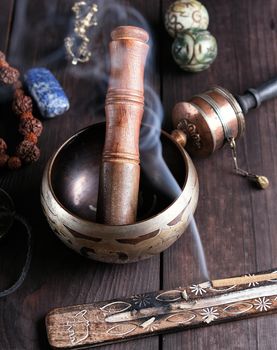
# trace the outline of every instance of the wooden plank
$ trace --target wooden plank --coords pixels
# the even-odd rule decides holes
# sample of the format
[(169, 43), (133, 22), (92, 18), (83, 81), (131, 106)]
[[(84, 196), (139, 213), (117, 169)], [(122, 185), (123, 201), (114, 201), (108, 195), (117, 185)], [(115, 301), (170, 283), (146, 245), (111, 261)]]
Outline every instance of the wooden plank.
[[(123, 267), (105, 265), (87, 261), (68, 250), (51, 233), (39, 208), (39, 189), (42, 172), (48, 157), (66, 138), (82, 127), (101, 119), (102, 108), (94, 115), (96, 101), (102, 100), (106, 85), (98, 83), (102, 78), (101, 69), (93, 70), (94, 64), (90, 64), (91, 71), (80, 69), (77, 75), (63, 59), (62, 43), (68, 29), (68, 16), (73, 1), (46, 1), (31, 1), (21, 0), (17, 2), (18, 16), (15, 21), (25, 21), (25, 25), (14, 26), (10, 52), (10, 61), (24, 69), (37, 64), (46, 65), (52, 69), (62, 83), (71, 100), (72, 108), (65, 116), (45, 123), (45, 130), (40, 142), (43, 151), (40, 163), (13, 174), (0, 175), (0, 184), (12, 194), (20, 211), (30, 218), (36, 237), (35, 253), (30, 274), (22, 289), (12, 296), (0, 301), (0, 347), (4, 349), (48, 349), (43, 318), (47, 311), (54, 307), (126, 296), (159, 288), (159, 258)], [(277, 218), (274, 202), (276, 195), (276, 161), (275, 157), (276, 141), (276, 102), (271, 101), (249, 116), (247, 124), (247, 136), (239, 142), (239, 153), (241, 164), (248, 164), (250, 168), (269, 177), (271, 181), (271, 188), (264, 192), (256, 191), (247, 185), (244, 180), (232, 175), (230, 154), (226, 149), (206, 160), (195, 161), (200, 179), (200, 200), (196, 216), (203, 239), (212, 277), (217, 278), (276, 266), (276, 241), (274, 230)], [(161, 30), (160, 40), (164, 47), (160, 58), (163, 64), (163, 97), (167, 119), (164, 126), (170, 128), (169, 116), (174, 104), (217, 83), (235, 92), (243, 92), (245, 88), (256, 85), (276, 73), (276, 5), (274, 0), (268, 0), (265, 7), (264, 0), (242, 1), (206, 0), (205, 4), (209, 11), (211, 19), (210, 29), (219, 41), (219, 58), (209, 71), (195, 75), (186, 74), (180, 71), (171, 58), (170, 49), (171, 39)], [(194, 349), (223, 349), (243, 349), (248, 348), (275, 349), (276, 316), (196, 330), (164, 337), (159, 348), (171, 349)], [(163, 288), (173, 288), (179, 285), (189, 284), (202, 277), (192, 256), (193, 244), (190, 235), (186, 233), (163, 257)], [(4, 0), (1, 5), (0, 19), (1, 23), (0, 43), (2, 49), (6, 49), (8, 27), (11, 17), (12, 0)], [(156, 27), (159, 11), (159, 1), (123, 1), (136, 6)], [(158, 349), (158, 338), (105, 347), (103, 349)], [(17, 269), (13, 263), (13, 269), (9, 265), (1, 266), (1, 282), (9, 279), (14, 271), (3, 279), (2, 272)], [(150, 81), (159, 90), (158, 65), (157, 71), (150, 75)], [(12, 120), (9, 105), (1, 106), (1, 113)], [(117, 14), (125, 25), (128, 21), (119, 7)], [(4, 123), (8, 138), (13, 139), (9, 123)], [(18, 236), (15, 246), (19, 251), (23, 243)], [(16, 249), (10, 261), (18, 260)], [(163, 0), (163, 11), (170, 2)], [(102, 64), (104, 72), (107, 66), (105, 60)], [(157, 27), (163, 26), (161, 18)], [(115, 22), (113, 17), (110, 26)]]
[[(56, 119), (44, 122), (44, 131), (39, 143), (42, 155), (38, 163), (14, 173), (1, 173), (0, 183), (14, 198), (18, 211), (27, 217), (32, 225), (35, 242), (35, 249), (30, 272), (26, 281), (20, 290), (7, 298), (0, 301), (0, 349), (48, 349), (44, 320), (46, 313), (52, 308), (113, 298), (159, 289), (159, 272), (160, 260), (158, 256), (150, 260), (123, 266), (108, 265), (86, 260), (64, 246), (54, 235), (47, 224), (40, 207), (39, 192), (42, 174), (46, 162), (59, 145), (76, 131), (103, 118), (103, 104), (107, 78), (108, 66), (103, 44), (108, 42), (111, 29), (120, 24), (127, 24), (130, 20), (122, 7), (113, 8), (108, 1), (105, 6), (110, 7), (109, 17), (100, 22), (96, 32), (99, 41), (93, 41), (94, 58), (90, 64), (73, 67), (64, 59), (63, 40), (68, 33), (71, 17), (71, 7), (74, 1), (60, 0), (34, 0), (30, 1), (20, 0), (17, 4), (17, 8), (10, 48), (10, 61), (24, 70), (30, 67), (45, 65), (52, 70), (61, 83), (70, 99), (71, 107), (68, 113)], [(138, 8), (149, 21), (157, 21), (159, 13), (159, 2), (150, 2), (146, 7), (144, 1), (137, 0), (120, 2)], [(158, 349), (158, 337), (120, 345), (109, 346), (109, 349), (128, 349), (133, 348)], [(158, 64), (149, 74), (149, 83), (159, 92)], [(12, 137), (11, 123), (6, 122), (7, 137)], [(131, 24), (137, 24), (132, 19)], [(4, 110), (8, 111), (9, 106)]]
[[(233, 175), (230, 153), (227, 148), (207, 159), (195, 161), (200, 181), (200, 195), (196, 218), (205, 248), (209, 268), (212, 279), (227, 276), (231, 273), (242, 274), (257, 269), (267, 269), (276, 264), (276, 235), (274, 231), (277, 221), (277, 209), (274, 202), (277, 192), (276, 182), (277, 178), (276, 161), (274, 151), (277, 145), (276, 132), (276, 119), (275, 115), (277, 100), (268, 102), (258, 110), (248, 115), (246, 136), (238, 142), (240, 164), (248, 166), (252, 171), (269, 176), (272, 185), (266, 192), (258, 191), (246, 183), (244, 179)], [(253, 87), (276, 74), (276, 25), (275, 21), (277, 6), (275, 1), (268, 1), (266, 5), (262, 0), (254, 1), (221, 1), (207, 0), (205, 4), (210, 14), (210, 30), (218, 40), (219, 52), (217, 60), (208, 71), (193, 75), (182, 72), (174, 63), (170, 53), (171, 40), (167, 35), (163, 49), (163, 100), (167, 117), (169, 116), (175, 103), (189, 99), (193, 94), (202, 92), (212, 85), (220, 85), (233, 92), (242, 93), (247, 87)], [(275, 332), (277, 322), (276, 317), (266, 317), (259, 320), (246, 321), (183, 333), (165, 336), (163, 340), (163, 349), (183, 349), (185, 344), (186, 349), (224, 349), (228, 345), (228, 349), (276, 349)], [(191, 236), (187, 231), (180, 240), (163, 255), (163, 288), (171, 288), (186, 283), (190, 283), (197, 278), (202, 279), (197, 262), (192, 253), (194, 248)], [(163, 0), (163, 13), (172, 1)], [(170, 127), (168, 120), (166, 126)]]
[(2, 1), (0, 5), (0, 16), (0, 29), (1, 27), (0, 36), (0, 50), (6, 53), (8, 48), (9, 37), (11, 29), (13, 12), (14, 8), (14, 0), (9, 0), (11, 1)]

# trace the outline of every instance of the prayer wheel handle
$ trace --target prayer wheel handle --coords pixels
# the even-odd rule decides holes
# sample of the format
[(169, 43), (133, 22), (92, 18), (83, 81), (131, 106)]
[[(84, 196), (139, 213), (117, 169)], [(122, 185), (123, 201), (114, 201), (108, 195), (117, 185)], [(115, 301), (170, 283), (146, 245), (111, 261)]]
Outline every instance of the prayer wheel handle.
[(277, 97), (277, 76), (273, 78), (264, 83), (255, 89), (253, 88), (248, 89), (244, 95), (243, 96), (237, 95), (236, 98), (244, 114), (247, 114), (249, 110), (256, 108), (258, 108), (261, 104), (262, 103), (273, 98)]

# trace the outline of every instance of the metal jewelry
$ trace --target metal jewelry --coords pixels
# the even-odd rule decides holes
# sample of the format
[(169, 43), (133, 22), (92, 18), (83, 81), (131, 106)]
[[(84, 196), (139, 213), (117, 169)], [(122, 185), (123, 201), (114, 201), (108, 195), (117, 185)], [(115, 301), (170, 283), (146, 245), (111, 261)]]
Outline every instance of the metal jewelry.
[(235, 140), (232, 136), (231, 138), (227, 139), (230, 146), (232, 154), (232, 156), (234, 164), (234, 168), (237, 174), (242, 176), (245, 177), (251, 181), (253, 181), (260, 189), (264, 189), (268, 188), (269, 184), (269, 181), (267, 177), (260, 175), (258, 175), (254, 174), (242, 169), (238, 166), (237, 153), (237, 148)]
[(96, 4), (89, 5), (86, 1), (75, 2), (71, 10), (75, 13), (74, 34), (65, 38), (64, 42), (66, 51), (69, 58), (72, 59), (72, 64), (77, 66), (78, 62), (82, 63), (90, 61), (91, 53), (89, 47), (90, 40), (87, 34), (89, 28), (98, 25), (96, 14), (98, 11), (98, 5)]

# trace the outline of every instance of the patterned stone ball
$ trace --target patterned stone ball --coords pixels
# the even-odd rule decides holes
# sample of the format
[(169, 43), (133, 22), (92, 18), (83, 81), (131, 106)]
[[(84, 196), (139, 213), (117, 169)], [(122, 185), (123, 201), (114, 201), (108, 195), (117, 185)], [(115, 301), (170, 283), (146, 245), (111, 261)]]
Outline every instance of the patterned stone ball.
[(208, 13), (206, 9), (199, 1), (195, 0), (178, 0), (171, 4), (168, 9), (165, 15), (165, 25), (166, 29), (171, 36), (175, 37), (187, 29), (193, 28), (200, 29), (207, 29), (209, 22), (209, 17)]
[(175, 39), (172, 46), (172, 54), (174, 59), (181, 69), (191, 72), (199, 72), (209, 68), (212, 63), (213, 63), (217, 56), (217, 44), (216, 40), (209, 32), (205, 30), (190, 29), (179, 35)]

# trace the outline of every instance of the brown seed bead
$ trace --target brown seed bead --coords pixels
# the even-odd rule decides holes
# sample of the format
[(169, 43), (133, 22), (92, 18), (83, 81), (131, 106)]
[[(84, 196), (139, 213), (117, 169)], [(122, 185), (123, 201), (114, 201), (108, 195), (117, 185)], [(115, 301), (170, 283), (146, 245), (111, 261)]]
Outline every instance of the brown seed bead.
[(20, 115), (23, 113), (28, 112), (32, 112), (32, 99), (28, 96), (23, 95), (25, 94), (19, 94), (15, 96), (12, 106), (12, 108), (15, 114)]
[(34, 117), (32, 113), (33, 112), (25, 112), (23, 113), (19, 116), (20, 120), (33, 119)]
[(15, 82), (13, 86), (15, 90), (20, 89), (22, 89), (23, 85), (21, 81), (19, 80)]
[(9, 158), (10, 157), (6, 154), (0, 154), (0, 168), (5, 167), (6, 164)]
[(4, 60), (0, 58), (0, 67), (9, 67), (8, 61), (7, 63), (5, 60)]
[(23, 140), (18, 146), (17, 149), (17, 156), (25, 162), (28, 163), (35, 162), (39, 159), (40, 155), (40, 151), (38, 147), (34, 144), (31, 142), (27, 140)]
[(15, 170), (21, 167), (22, 165), (22, 163), (19, 157), (15, 156), (13, 156), (9, 158), (7, 164), (8, 168), (12, 170)]
[(0, 82), (1, 82), (8, 85), (13, 84), (18, 80), (20, 74), (18, 70), (9, 66), (4, 66), (0, 67)]
[(14, 98), (17, 98), (17, 96), (24, 95), (24, 92), (22, 88), (22, 84), (21, 86), (21, 87), (16, 85), (19, 83), (21, 84), (21, 83), (22, 82), (18, 81), (13, 85), (14, 89)]
[(38, 140), (38, 137), (32, 132), (30, 133), (25, 136), (25, 140), (29, 141), (35, 144), (37, 144)]
[(4, 139), (0, 138), (0, 154), (2, 154), (6, 153), (7, 148), (6, 141), (5, 143)]
[(31, 133), (33, 133), (37, 136), (40, 136), (42, 132), (43, 127), (41, 122), (38, 119), (34, 118), (30, 118), (28, 119), (21, 119), (19, 125), (19, 133), (20, 133), (25, 136)]

